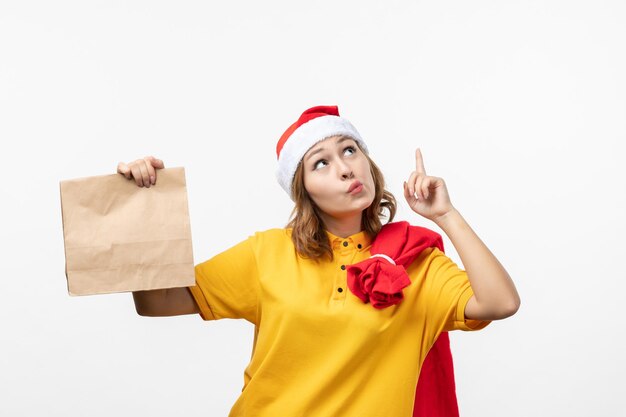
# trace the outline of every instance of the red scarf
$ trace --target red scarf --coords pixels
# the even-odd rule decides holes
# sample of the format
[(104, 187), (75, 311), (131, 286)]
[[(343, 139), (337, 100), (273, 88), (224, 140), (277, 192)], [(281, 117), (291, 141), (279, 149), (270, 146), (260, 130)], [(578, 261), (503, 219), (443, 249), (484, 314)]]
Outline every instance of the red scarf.
[[(425, 248), (436, 247), (444, 252), (442, 236), (429, 229), (417, 226), (412, 226), (406, 221), (385, 224), (373, 242), (370, 251), (373, 257), (347, 267), (347, 283), (350, 290), (365, 303), (371, 302), (372, 306), (379, 309), (401, 302), (403, 298), (402, 289), (411, 284), (406, 269), (419, 255)], [(448, 332), (442, 332), (428, 353), (422, 366), (416, 389), (413, 417), (459, 417), (455, 386), (452, 357), (450, 348)]]

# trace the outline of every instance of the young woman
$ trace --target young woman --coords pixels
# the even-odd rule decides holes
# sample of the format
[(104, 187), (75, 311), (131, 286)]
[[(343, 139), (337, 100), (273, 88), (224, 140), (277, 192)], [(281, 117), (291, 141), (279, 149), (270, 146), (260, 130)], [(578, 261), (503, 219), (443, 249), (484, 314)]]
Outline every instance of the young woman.
[[(413, 211), (437, 224), (449, 237), (466, 267), (462, 271), (444, 252), (440, 234), (403, 222), (391, 223), (397, 207), (393, 195), (384, 189), (383, 175), (368, 155), (366, 144), (352, 124), (340, 115), (336, 106), (319, 106), (306, 110), (278, 141), (278, 181), (296, 204), (288, 227), (259, 232), (196, 267), (196, 287), (138, 292), (133, 294), (137, 312), (148, 317), (199, 313), (203, 319), (242, 318), (256, 325), (252, 359), (245, 371), (243, 392), (233, 407), (229, 416), (343, 416), (347, 417), (410, 416), (425, 412), (424, 403), (430, 402), (431, 416), (457, 412), (454, 391), (447, 339), (440, 345), (449, 330), (479, 330), (494, 321), (514, 315), (521, 301), (510, 276), (450, 202), (444, 179), (426, 175), (419, 148), (416, 152), (416, 167), (404, 184), (404, 197)], [(157, 170), (164, 167), (163, 162), (151, 156), (128, 164), (120, 163), (117, 171), (145, 188), (156, 184)], [(445, 371), (452, 387), (431, 386), (421, 395), (417, 380), (428, 353), (429, 361), (437, 347), (439, 356), (431, 361), (429, 375), (433, 378)], [(447, 408), (436, 402), (446, 398), (455, 404)], [(390, 222), (381, 224), (386, 210)]]

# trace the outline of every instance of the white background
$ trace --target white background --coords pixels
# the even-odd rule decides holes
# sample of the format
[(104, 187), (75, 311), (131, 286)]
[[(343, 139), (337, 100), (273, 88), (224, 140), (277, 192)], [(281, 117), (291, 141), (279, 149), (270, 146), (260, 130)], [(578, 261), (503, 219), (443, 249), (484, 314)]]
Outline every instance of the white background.
[[(624, 143), (626, 136), (626, 5), (620, 1), (292, 1), (4, 1), (0, 2), (1, 265), (0, 276), (0, 416), (172, 416), (225, 416), (240, 392), (251, 351), (253, 326), (244, 321), (203, 322), (198, 316), (146, 318), (136, 315), (130, 293), (70, 298), (65, 282), (59, 180), (115, 173), (117, 163), (153, 154), (170, 166), (186, 167), (195, 260), (197, 264), (258, 230), (285, 226), (293, 204), (274, 179), (276, 140), (305, 108), (332, 103), (358, 128), (401, 206), (397, 218), (441, 232), (434, 224), (409, 210), (400, 189), (414, 167), (414, 149), (421, 147), (428, 175), (444, 177), (453, 203), (511, 274), (523, 300), (518, 314), (476, 333), (451, 333), (461, 416), (613, 416), (622, 412), (625, 366), (623, 334), (625, 200)], [(447, 254), (460, 264), (451, 242), (445, 238)]]

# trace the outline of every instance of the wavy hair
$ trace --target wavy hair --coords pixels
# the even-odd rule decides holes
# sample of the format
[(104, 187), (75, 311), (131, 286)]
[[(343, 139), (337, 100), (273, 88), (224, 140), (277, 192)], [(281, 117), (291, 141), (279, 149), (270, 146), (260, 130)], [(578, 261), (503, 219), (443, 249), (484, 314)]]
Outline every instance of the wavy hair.
[[(323, 258), (333, 261), (333, 252), (320, 213), (321, 209), (312, 200), (304, 185), (304, 171), (302, 161), (300, 161), (292, 182), (292, 192), (294, 197), (295, 205), (290, 216), (290, 220), (286, 227), (292, 229), (291, 238), (298, 254), (302, 257), (318, 261)], [(396, 200), (392, 193), (386, 190), (384, 177), (381, 171), (373, 161), (362, 149), (359, 144), (355, 142), (360, 151), (365, 155), (369, 163), (375, 186), (375, 195), (372, 204), (363, 211), (361, 227), (370, 237), (375, 238), (383, 225), (381, 218), (385, 217), (385, 210), (389, 211), (387, 223), (392, 221), (395, 215), (397, 207)]]

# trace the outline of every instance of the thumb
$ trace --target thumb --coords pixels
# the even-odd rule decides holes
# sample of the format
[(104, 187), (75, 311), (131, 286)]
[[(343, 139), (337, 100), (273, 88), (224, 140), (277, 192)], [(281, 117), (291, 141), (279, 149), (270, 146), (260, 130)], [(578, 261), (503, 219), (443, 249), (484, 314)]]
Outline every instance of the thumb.
[(130, 179), (131, 177), (131, 171), (127, 164), (123, 162), (120, 162), (118, 165), (117, 169), (117, 173), (124, 175), (127, 179)]

